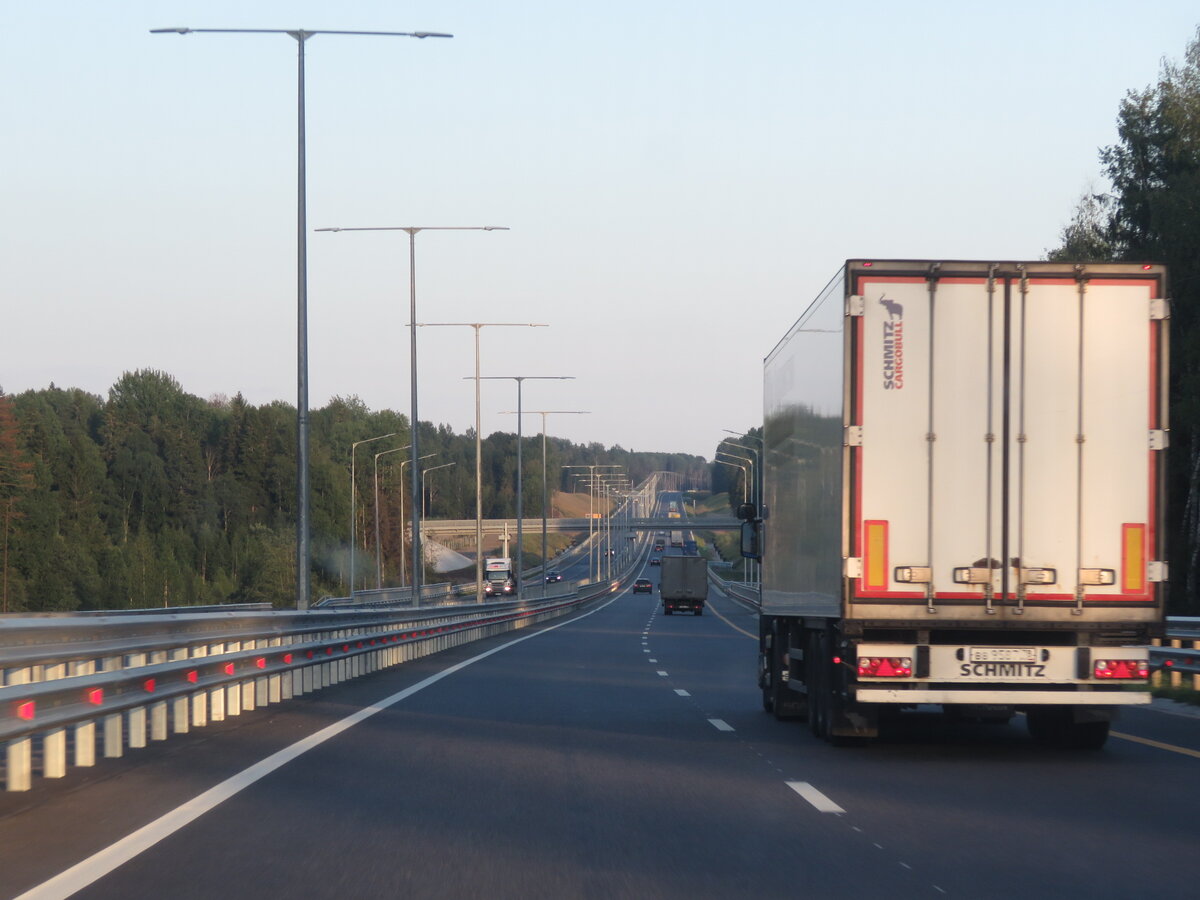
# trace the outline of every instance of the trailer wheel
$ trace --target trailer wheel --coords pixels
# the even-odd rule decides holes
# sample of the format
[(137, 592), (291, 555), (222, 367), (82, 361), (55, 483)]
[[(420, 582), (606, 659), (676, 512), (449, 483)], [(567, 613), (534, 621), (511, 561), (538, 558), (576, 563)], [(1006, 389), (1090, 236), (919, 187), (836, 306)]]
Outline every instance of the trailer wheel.
[(701, 616), (703, 613), (703, 608), (701, 607), (696, 607), (694, 611), (694, 615), (697, 616)]
[(673, 611), (670, 607), (664, 607), (664, 615), (672, 615)]

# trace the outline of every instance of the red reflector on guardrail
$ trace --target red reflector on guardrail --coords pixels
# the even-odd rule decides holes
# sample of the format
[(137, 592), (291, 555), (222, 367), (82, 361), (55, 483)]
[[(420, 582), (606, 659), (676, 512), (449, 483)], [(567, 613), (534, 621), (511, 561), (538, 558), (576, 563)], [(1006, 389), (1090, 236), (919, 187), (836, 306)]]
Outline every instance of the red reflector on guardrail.
[(156, 679), (150, 678), (143, 682), (143, 687), (146, 692), (153, 693), (156, 689)]
[(35, 717), (36, 705), (34, 701), (27, 701), (17, 705), (17, 717), (23, 720), (30, 721)]
[(350, 648), (350, 644), (343, 644), (342, 647), (342, 651), (345, 652), (349, 652)]
[(285, 664), (291, 664), (293, 661), (293, 654), (289, 653), (285, 653), (282, 658)]
[(333, 647), (329, 647), (327, 648), (326, 649), (326, 654), (328, 655), (332, 655), (333, 651)]
[(103, 689), (97, 688), (88, 691), (87, 696), (88, 702), (93, 705), (100, 705), (103, 703), (104, 695)]
[(198, 679), (198, 670), (189, 670), (186, 675), (186, 680), (191, 683), (197, 683)]
[(226, 663), (223, 668), (224, 673), (228, 675), (234, 675), (235, 667), (234, 663)]
[(255, 660), (256, 666), (261, 669), (265, 669), (267, 664), (265, 657), (263, 658), (259, 658)]

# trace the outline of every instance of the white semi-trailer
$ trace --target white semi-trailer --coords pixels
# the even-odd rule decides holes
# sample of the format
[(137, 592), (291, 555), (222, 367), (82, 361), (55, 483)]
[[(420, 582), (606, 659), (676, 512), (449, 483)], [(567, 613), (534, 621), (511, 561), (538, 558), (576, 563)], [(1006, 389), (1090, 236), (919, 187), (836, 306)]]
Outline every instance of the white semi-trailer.
[(1147, 642), (1161, 632), (1166, 574), (1164, 526), (1168, 319), (1165, 269), (1157, 265), (850, 260), (765, 359), (763, 509), (744, 508), (743, 553), (762, 557), (759, 682), (765, 707), (781, 718), (807, 718), (814, 733), (829, 739), (875, 736), (883, 713), (929, 703), (965, 716), (1004, 720), (1022, 711), (1035, 738), (1081, 748), (1101, 746), (1119, 707), (1150, 702)]

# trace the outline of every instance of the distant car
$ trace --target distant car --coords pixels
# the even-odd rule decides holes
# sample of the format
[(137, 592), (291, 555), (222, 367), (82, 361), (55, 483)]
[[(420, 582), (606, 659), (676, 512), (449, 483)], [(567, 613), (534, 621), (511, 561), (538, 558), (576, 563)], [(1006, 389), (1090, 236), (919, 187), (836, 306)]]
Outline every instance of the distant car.
[(652, 566), (661, 566), (661, 559), (658, 557), (651, 557), (648, 563)]
[(545, 577), (545, 581), (547, 584), (561, 582), (563, 579), (563, 575), (556, 572), (548, 572)]
[(650, 579), (640, 578), (634, 582), (633, 591), (635, 593), (652, 593), (654, 588)]
[(653, 550), (656, 552), (662, 552), (664, 549), (664, 545), (661, 541), (654, 544)]

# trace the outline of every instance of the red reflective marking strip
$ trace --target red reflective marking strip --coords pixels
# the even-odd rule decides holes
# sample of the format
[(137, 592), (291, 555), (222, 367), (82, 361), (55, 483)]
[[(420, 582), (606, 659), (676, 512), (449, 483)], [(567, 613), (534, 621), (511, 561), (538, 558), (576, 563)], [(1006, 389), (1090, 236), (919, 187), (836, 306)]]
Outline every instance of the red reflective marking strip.
[(36, 703), (33, 701), (27, 701), (17, 705), (17, 715), (19, 719), (29, 721), (34, 719), (36, 710)]
[(87, 695), (89, 703), (93, 705), (100, 705), (103, 703), (104, 693), (103, 689), (98, 688), (88, 691)]
[(234, 674), (235, 668), (234, 663), (226, 663), (223, 668), (225, 674), (230, 675)]
[(265, 657), (263, 658), (259, 658), (255, 660), (256, 666), (261, 669), (265, 669), (267, 664)]
[(143, 683), (143, 687), (146, 692), (153, 693), (156, 689), (156, 679), (150, 678)]
[(196, 683), (198, 680), (198, 670), (189, 670), (186, 675), (186, 680), (191, 683)]

